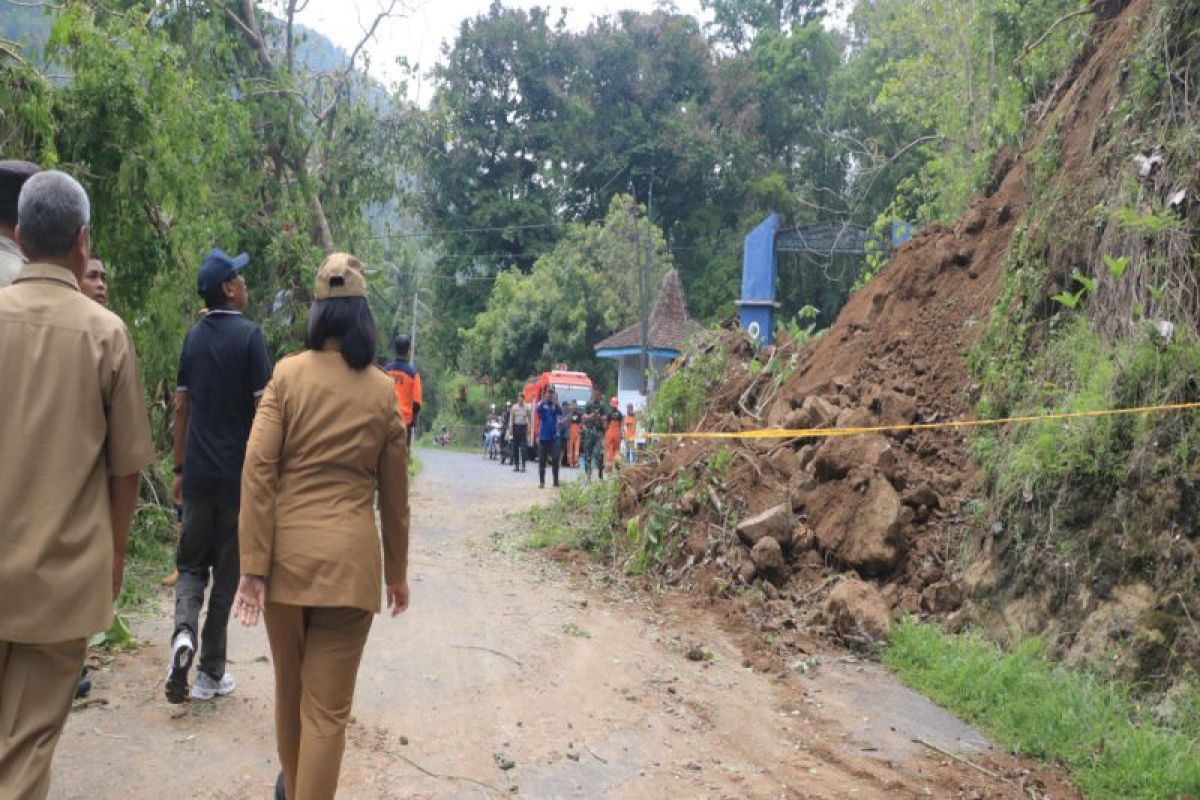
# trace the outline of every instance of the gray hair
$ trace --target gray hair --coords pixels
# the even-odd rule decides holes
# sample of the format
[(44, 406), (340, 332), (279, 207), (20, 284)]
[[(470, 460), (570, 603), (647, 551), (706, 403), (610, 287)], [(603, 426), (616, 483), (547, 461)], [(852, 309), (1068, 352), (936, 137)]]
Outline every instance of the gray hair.
[(44, 171), (33, 176), (23, 185), (18, 202), (18, 223), (21, 245), (31, 259), (65, 256), (71, 250), (80, 229), (90, 223), (90, 203), (84, 188), (71, 176), (59, 171)]

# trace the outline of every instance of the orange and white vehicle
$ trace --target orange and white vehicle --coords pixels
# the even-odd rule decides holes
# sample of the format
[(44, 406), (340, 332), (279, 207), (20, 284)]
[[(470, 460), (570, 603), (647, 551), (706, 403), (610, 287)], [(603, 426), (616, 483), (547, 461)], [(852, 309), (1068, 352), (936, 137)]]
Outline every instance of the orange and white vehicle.
[(537, 415), (532, 413), (532, 409), (542, 397), (547, 388), (554, 388), (559, 404), (573, 402), (582, 406), (590, 402), (593, 391), (593, 382), (586, 373), (568, 370), (565, 364), (557, 364), (553, 370), (544, 372), (526, 383), (523, 392), (524, 399), (531, 408), (531, 436), (536, 442), (537, 426)]

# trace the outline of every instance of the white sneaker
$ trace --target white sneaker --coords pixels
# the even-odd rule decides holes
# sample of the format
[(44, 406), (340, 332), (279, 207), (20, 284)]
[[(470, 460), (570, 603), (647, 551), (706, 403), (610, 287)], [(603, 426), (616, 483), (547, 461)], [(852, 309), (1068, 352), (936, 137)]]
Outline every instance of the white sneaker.
[(188, 675), (195, 653), (195, 644), (192, 634), (186, 630), (181, 630), (172, 641), (172, 653), (165, 686), (165, 691), (168, 702), (175, 703), (182, 703), (187, 699), (188, 691)]
[(216, 681), (206, 673), (200, 671), (194, 684), (191, 689), (191, 699), (208, 700), (218, 696), (228, 696), (235, 690), (235, 681), (231, 673), (225, 672), (220, 681)]

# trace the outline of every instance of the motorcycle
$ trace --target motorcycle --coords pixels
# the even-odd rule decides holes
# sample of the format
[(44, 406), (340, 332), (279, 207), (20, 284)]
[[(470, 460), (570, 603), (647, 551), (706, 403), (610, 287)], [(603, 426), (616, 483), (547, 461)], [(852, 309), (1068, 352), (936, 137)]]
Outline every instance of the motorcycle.
[(501, 432), (499, 423), (497, 422), (488, 425), (485, 431), (484, 438), (484, 455), (490, 460), (496, 460), (500, 454), (500, 446)]

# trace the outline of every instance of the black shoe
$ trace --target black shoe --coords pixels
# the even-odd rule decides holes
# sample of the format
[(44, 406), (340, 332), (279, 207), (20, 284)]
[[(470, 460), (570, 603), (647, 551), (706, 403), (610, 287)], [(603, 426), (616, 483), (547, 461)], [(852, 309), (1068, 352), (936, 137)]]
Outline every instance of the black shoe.
[(172, 641), (172, 649), (171, 662), (165, 686), (166, 699), (171, 703), (184, 703), (189, 697), (188, 675), (195, 653), (195, 644), (193, 636), (187, 629), (182, 629), (174, 637)]
[(285, 784), (283, 772), (280, 771), (275, 785), (274, 800), (287, 800), (285, 790)]
[(84, 667), (77, 685), (75, 693), (75, 699), (82, 699), (88, 697), (92, 688), (92, 679), (87, 673), (87, 668)]

